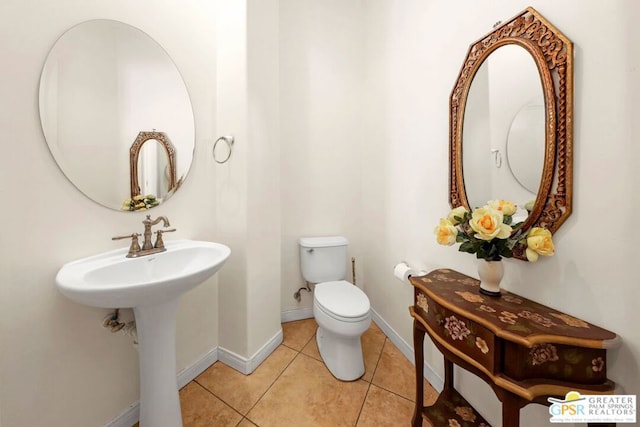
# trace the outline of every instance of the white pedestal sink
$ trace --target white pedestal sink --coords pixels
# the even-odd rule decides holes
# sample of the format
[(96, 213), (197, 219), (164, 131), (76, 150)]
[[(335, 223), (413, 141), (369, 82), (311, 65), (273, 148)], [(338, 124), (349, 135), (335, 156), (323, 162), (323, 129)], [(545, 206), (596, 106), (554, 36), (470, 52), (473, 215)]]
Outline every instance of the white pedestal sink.
[(180, 405), (176, 380), (175, 339), (176, 314), (180, 296), (216, 273), (230, 255), (230, 249), (222, 244), (200, 241), (182, 240), (167, 242), (165, 252), (134, 258), (125, 258), (128, 249), (119, 249), (68, 263), (61, 268), (56, 277), (56, 284), (63, 294), (76, 302), (96, 307), (109, 308), (133, 308), (137, 327), (140, 374), (140, 427), (182, 427)]

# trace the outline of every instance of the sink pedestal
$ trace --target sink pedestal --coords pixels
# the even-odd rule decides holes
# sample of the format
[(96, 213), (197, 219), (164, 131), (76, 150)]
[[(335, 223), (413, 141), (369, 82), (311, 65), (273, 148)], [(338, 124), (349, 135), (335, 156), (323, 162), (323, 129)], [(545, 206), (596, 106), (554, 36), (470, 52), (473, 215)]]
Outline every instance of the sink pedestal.
[(182, 427), (182, 421), (176, 374), (175, 340), (176, 318), (179, 298), (174, 298), (170, 301), (148, 306), (142, 305), (134, 308), (138, 342), (140, 379), (140, 427)]
[(230, 248), (219, 243), (188, 240), (177, 240), (165, 243), (166, 251), (151, 255), (127, 258), (128, 248), (123, 248), (76, 260), (63, 265), (56, 277), (56, 284), (61, 292), (73, 301), (95, 307), (108, 308), (133, 308), (136, 322), (140, 378), (140, 427), (182, 427), (182, 421), (176, 374), (175, 336), (177, 308), (180, 296), (199, 285), (216, 273), (226, 261), (230, 254)]

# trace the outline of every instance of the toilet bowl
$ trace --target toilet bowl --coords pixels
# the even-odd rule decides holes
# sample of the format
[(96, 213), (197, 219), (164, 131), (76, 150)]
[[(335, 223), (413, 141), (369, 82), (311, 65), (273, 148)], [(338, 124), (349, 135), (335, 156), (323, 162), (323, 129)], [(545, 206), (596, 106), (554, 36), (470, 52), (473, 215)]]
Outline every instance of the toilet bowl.
[(328, 237), (306, 237), (299, 240), (300, 249), (301, 271), (306, 283), (315, 283), (313, 309), (314, 317), (319, 326), (315, 336), (321, 357), (329, 371), (337, 378), (344, 381), (352, 381), (361, 377), (365, 371), (360, 337), (371, 325), (370, 302), (365, 293), (353, 284), (343, 280), (346, 273), (348, 239), (341, 236), (330, 236)]
[(344, 381), (352, 381), (361, 377), (365, 371), (360, 337), (371, 325), (370, 303), (365, 293), (357, 287), (346, 281), (334, 281), (316, 284), (314, 292), (313, 315), (319, 326), (316, 335), (316, 341), (323, 361), (331, 373), (337, 378)]

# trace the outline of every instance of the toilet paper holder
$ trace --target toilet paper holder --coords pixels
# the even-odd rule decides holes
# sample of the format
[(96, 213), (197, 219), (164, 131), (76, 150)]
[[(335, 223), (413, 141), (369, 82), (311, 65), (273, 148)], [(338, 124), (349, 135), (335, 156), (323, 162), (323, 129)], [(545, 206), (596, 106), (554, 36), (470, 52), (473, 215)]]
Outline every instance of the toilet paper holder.
[(402, 261), (394, 266), (394, 276), (399, 280), (405, 283), (410, 284), (409, 278), (412, 276), (421, 276), (427, 274), (425, 271), (412, 268), (406, 261)]

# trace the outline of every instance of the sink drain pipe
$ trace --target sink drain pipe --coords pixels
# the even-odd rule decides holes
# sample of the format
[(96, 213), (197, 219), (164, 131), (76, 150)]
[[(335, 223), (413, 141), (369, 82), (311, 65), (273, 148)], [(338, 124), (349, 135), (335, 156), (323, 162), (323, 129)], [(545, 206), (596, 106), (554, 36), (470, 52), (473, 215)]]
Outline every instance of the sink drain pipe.
[(126, 323), (119, 321), (119, 310), (121, 309), (116, 309), (114, 312), (109, 314), (103, 319), (102, 326), (107, 329), (110, 329), (112, 333), (123, 331), (127, 335), (133, 338), (133, 345), (137, 348), (138, 341), (136, 325), (135, 320)]

